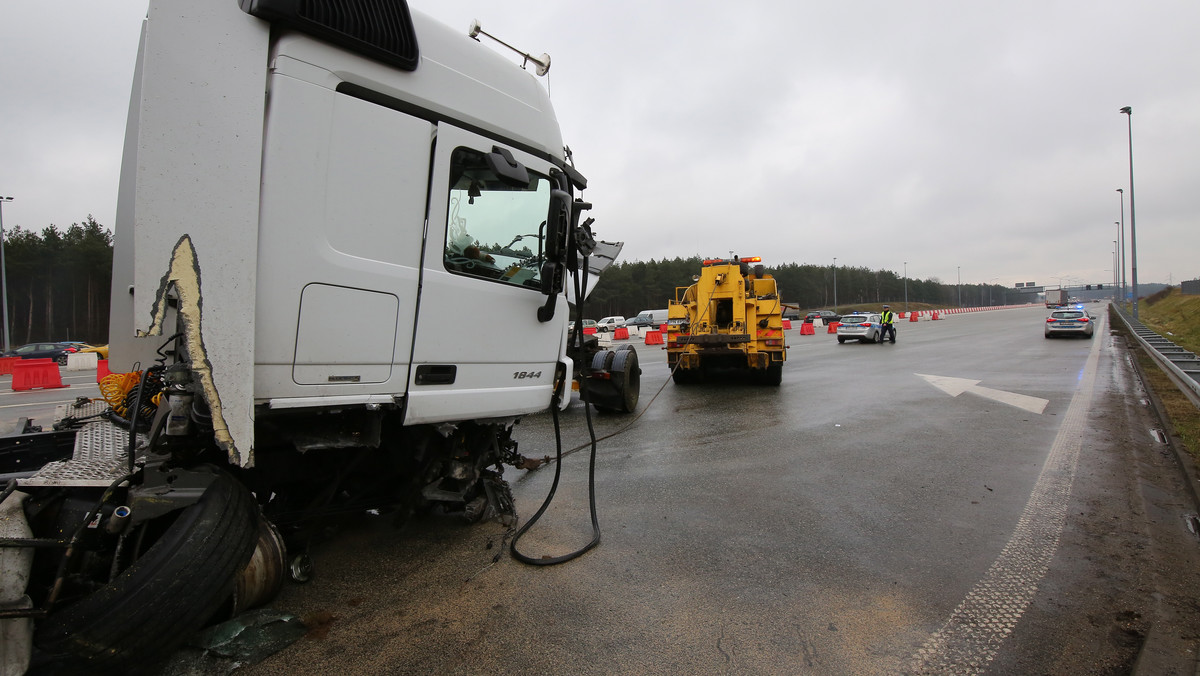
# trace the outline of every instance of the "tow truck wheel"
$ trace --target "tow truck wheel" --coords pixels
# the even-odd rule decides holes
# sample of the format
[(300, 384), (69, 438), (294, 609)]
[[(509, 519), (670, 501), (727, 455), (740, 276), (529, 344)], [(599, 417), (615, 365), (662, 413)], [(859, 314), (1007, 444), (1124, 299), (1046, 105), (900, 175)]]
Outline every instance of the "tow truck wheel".
[(762, 384), (770, 386), (780, 386), (782, 379), (782, 371), (783, 363), (778, 361), (773, 361), (762, 373), (761, 380)]
[(53, 613), (36, 627), (35, 644), (46, 654), (60, 660), (78, 663), (90, 670), (119, 671), (142, 668), (162, 659), (209, 620), (233, 591), (236, 576), (253, 554), (258, 534), (258, 507), (248, 490), (229, 475), (217, 469), (215, 478), (197, 502), (181, 510), (165, 532), (140, 558), (107, 584), (75, 603)]

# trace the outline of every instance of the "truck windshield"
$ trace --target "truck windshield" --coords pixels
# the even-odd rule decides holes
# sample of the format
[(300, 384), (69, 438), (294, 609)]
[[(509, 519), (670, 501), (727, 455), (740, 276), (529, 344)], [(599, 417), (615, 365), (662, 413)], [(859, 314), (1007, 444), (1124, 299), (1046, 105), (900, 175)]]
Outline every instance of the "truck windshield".
[(542, 260), (542, 242), (551, 189), (546, 177), (529, 172), (530, 182), (524, 186), (514, 186), (501, 180), (490, 168), (483, 153), (467, 148), (458, 148), (452, 153), (444, 262), (446, 269), (452, 272), (540, 290), (540, 268)]

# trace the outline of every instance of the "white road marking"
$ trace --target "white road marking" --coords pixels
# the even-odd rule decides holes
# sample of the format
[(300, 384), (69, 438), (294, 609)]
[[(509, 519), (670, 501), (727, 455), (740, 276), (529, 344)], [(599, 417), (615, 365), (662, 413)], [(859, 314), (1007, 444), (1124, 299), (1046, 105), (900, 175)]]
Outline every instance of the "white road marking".
[(1040, 415), (1049, 403), (1046, 399), (979, 386), (979, 380), (972, 380), (952, 377), (921, 374), (916, 374), (935, 387), (955, 397), (966, 392), (1025, 410)]
[(1101, 341), (1094, 341), (1078, 386), (1025, 508), (1010, 539), (994, 563), (938, 631), (932, 635), (910, 660), (909, 674), (980, 674), (986, 669), (1032, 600), (1056, 550), (1064, 524), (1087, 416), (1092, 400)]

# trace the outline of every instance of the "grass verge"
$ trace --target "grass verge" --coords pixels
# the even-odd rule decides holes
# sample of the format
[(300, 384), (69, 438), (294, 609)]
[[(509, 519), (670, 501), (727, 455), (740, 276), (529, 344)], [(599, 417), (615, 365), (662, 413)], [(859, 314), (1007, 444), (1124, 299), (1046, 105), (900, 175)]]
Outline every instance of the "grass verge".
[[(1126, 329), (1122, 321), (1111, 312), (1109, 324), (1124, 335), (1130, 348), (1138, 362), (1145, 384), (1161, 404), (1161, 412), (1167, 419), (1162, 422), (1170, 426), (1187, 451), (1196, 462), (1200, 463), (1200, 411), (1178, 388)], [(1154, 308), (1164, 300), (1154, 304), (1146, 303), (1139, 308), (1139, 319), (1148, 327), (1190, 350), (1196, 350), (1198, 346), (1190, 346), (1178, 339), (1182, 335), (1194, 335), (1200, 338), (1200, 297), (1183, 297), (1184, 303), (1173, 303), (1165, 308)], [(1173, 324), (1178, 330), (1167, 334), (1158, 318), (1164, 316), (1176, 317)], [(1195, 310), (1179, 307), (1195, 303)]]

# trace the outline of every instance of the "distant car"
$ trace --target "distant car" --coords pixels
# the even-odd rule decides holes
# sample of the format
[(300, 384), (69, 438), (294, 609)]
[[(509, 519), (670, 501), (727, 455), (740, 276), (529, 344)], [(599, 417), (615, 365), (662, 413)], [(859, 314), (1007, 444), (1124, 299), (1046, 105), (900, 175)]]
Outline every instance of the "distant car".
[(596, 327), (599, 332), (607, 332), (626, 326), (626, 321), (624, 316), (609, 316), (601, 319), (596, 322)]
[(19, 357), (23, 359), (35, 359), (48, 358), (56, 360), (61, 365), (66, 365), (67, 355), (78, 351), (78, 347), (69, 343), (53, 342), (43, 342), (23, 345), (4, 354), (9, 357)]
[(881, 314), (856, 313), (843, 316), (837, 329), (837, 339), (839, 343), (844, 343), (848, 340), (856, 339), (861, 342), (878, 343), (881, 338)]
[(815, 323), (815, 319), (821, 319), (826, 324), (840, 320), (842, 316), (830, 310), (820, 310), (818, 311), (811, 311), (804, 317), (804, 323)]
[(98, 355), (98, 359), (108, 359), (109, 347), (107, 344), (94, 346), (90, 345), (83, 347), (78, 351), (82, 354), (85, 353), (95, 353)]
[(669, 311), (666, 309), (659, 309), (657, 310), (643, 310), (636, 317), (626, 320), (625, 327), (651, 327), (656, 328), (668, 322)]
[(801, 320), (801, 315), (798, 309), (788, 307), (783, 310), (782, 315), (782, 319), (793, 320)]
[(1080, 335), (1091, 339), (1094, 334), (1094, 317), (1080, 309), (1062, 308), (1053, 310), (1045, 321), (1044, 326), (1045, 338), (1049, 338), (1064, 335)]

